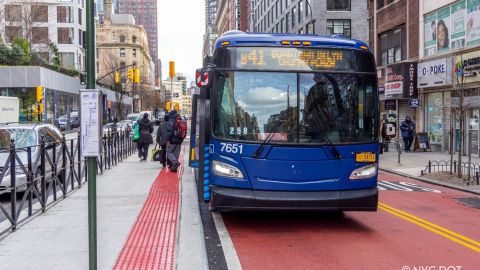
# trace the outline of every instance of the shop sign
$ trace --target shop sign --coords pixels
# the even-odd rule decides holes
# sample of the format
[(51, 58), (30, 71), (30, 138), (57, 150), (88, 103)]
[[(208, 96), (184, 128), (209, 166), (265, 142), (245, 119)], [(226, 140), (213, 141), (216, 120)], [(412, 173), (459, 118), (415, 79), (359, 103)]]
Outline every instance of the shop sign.
[(396, 110), (396, 100), (386, 100), (384, 101), (385, 107), (385, 109), (386, 111), (391, 110)]
[[(462, 56), (457, 56), (456, 63), (459, 64), (463, 64), (464, 82), (466, 83), (479, 82), (480, 80), (480, 51), (476, 51), (471, 53), (460, 55)], [(460, 79), (460, 77), (458, 81), (462, 81)]]
[(418, 99), (416, 98), (411, 98), (409, 101), (409, 106), (412, 108), (418, 108), (420, 105), (420, 103)]
[(440, 86), (452, 85), (452, 71), (453, 61), (451, 57), (420, 63), (418, 65), (418, 87), (421, 88), (437, 87)]
[(417, 63), (413, 62), (408, 63), (401, 63), (393, 65), (387, 66), (385, 69), (385, 98), (388, 99), (411, 98), (418, 98), (417, 79)]

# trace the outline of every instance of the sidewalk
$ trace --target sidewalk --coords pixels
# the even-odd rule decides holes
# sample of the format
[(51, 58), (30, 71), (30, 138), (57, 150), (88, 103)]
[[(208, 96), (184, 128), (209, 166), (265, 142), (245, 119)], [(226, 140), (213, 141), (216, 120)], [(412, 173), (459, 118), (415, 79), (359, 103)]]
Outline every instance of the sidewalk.
[[(180, 202), (179, 197), (178, 179), (175, 174), (169, 173), (176, 179), (168, 179), (169, 183), (175, 183), (176, 190), (169, 189), (160, 194), (166, 172), (161, 172), (161, 165), (157, 162), (142, 162), (134, 155), (103, 175), (97, 177), (97, 203), (98, 269), (113, 269), (118, 262), (117, 269), (121, 269), (120, 264), (125, 262), (125, 254), (130, 250), (141, 253), (145, 244), (151, 246), (152, 242), (132, 242), (136, 236), (145, 237), (145, 232), (138, 229), (148, 228), (142, 218), (146, 213), (162, 217), (158, 224), (170, 223), (168, 230), (161, 230), (149, 234), (163, 240), (165, 234), (176, 236), (181, 232), (188, 230), (188, 240), (181, 238), (171, 238), (168, 242), (168, 257), (183, 258), (179, 261), (168, 260), (165, 269), (171, 269), (178, 263), (191, 267), (182, 269), (203, 269), (207, 262), (202, 252), (201, 223), (198, 222), (198, 204), (191, 194), (183, 194)], [(88, 235), (87, 194), (88, 186), (86, 184), (68, 198), (55, 205), (42, 215), (35, 217), (29, 222), (0, 241), (0, 269), (17, 270), (36, 269), (81, 270), (88, 269)], [(189, 177), (181, 182), (182, 191), (192, 191), (193, 178)], [(164, 253), (154, 259), (160, 263), (167, 259)], [(160, 209), (167, 209), (172, 213), (164, 218)], [(154, 248), (161, 250), (165, 249), (160, 239)], [(181, 201), (182, 207), (177, 209), (171, 207), (178, 207)], [(190, 170), (187, 165), (182, 170)], [(151, 266), (143, 269), (156, 269)], [(182, 253), (189, 252), (188, 257)], [(152, 257), (158, 255), (151, 252)], [(127, 269), (141, 269), (135, 267)], [(179, 244), (186, 245), (181, 248)]]
[[(405, 176), (417, 178), (419, 180), (453, 188), (480, 194), (480, 185), (472, 186), (459, 186), (421, 177), (421, 171), (426, 169), (429, 160), (442, 161), (440, 160), (449, 161), (451, 156), (447, 153), (435, 152), (402, 152), (400, 159), (400, 164), (398, 164), (398, 154), (395, 149), (395, 147), (390, 147), (391, 151), (382, 153), (379, 158), (379, 169), (403, 175)], [(480, 158), (476, 157), (472, 157), (472, 163), (480, 163)], [(463, 155), (462, 161), (466, 162), (469, 158)], [(453, 160), (457, 160), (457, 155), (455, 155)]]

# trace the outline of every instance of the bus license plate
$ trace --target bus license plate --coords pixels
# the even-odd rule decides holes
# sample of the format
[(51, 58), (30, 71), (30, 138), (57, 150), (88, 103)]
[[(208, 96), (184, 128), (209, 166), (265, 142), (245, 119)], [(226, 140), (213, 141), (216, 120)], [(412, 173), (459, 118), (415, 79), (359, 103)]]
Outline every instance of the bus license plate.
[(375, 162), (376, 160), (376, 154), (372, 152), (362, 152), (360, 153), (356, 153), (356, 162)]

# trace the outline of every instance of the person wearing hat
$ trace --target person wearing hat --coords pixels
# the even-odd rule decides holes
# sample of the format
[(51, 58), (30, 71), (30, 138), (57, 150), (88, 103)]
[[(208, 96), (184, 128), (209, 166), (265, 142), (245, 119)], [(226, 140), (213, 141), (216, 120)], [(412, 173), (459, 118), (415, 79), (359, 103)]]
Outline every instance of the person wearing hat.
[(147, 160), (148, 152), (149, 145), (153, 143), (153, 139), (152, 135), (151, 135), (154, 129), (153, 127), (153, 123), (149, 120), (149, 116), (148, 113), (145, 113), (142, 118), (137, 121), (137, 123), (139, 127), (139, 131), (140, 137), (137, 143), (138, 155), (140, 159), (140, 161), (145, 161)]

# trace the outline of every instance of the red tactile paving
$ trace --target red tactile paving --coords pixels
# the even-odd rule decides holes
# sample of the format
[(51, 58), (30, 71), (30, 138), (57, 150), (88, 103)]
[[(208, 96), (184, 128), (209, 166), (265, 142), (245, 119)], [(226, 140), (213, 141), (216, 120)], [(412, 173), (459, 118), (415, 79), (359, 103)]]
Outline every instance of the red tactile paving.
[(176, 173), (172, 173), (164, 168), (159, 174), (150, 191), (150, 194), (132, 229), (126, 242), (118, 258), (114, 268), (116, 270), (128, 270), (173, 269), (179, 206), (179, 181), (181, 174), (181, 169)]

